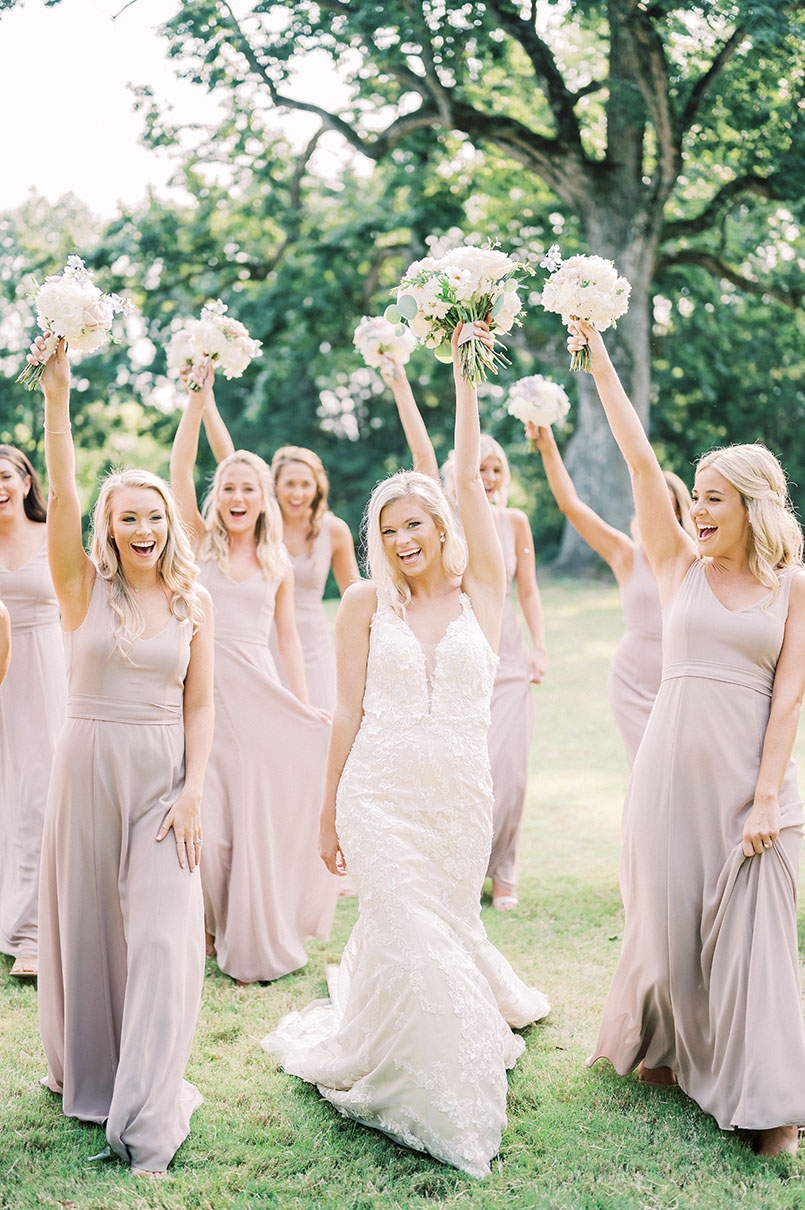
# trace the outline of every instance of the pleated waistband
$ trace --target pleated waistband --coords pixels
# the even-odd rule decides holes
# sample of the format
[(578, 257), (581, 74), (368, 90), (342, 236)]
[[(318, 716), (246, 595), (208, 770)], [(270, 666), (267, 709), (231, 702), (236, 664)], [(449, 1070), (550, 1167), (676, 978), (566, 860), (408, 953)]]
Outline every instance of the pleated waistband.
[(130, 700), (98, 698), (89, 696), (75, 695), (68, 699), (66, 713), (68, 718), (117, 723), (147, 725), (162, 725), (166, 726), (182, 724), (182, 707)]
[(719, 664), (712, 664), (706, 661), (693, 660), (669, 664), (663, 668), (662, 681), (687, 677), (694, 677), (738, 685), (771, 697), (773, 685), (773, 676), (761, 670), (752, 670), (744, 668), (734, 668)]

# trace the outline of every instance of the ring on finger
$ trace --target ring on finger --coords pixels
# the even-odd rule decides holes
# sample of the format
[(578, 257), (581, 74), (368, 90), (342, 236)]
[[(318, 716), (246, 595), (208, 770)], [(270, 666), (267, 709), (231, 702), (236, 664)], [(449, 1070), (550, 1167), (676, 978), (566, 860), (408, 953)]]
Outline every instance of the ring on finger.
[(772, 847), (772, 843), (771, 839), (766, 839), (762, 841), (762, 843), (764, 848), (768, 848)]

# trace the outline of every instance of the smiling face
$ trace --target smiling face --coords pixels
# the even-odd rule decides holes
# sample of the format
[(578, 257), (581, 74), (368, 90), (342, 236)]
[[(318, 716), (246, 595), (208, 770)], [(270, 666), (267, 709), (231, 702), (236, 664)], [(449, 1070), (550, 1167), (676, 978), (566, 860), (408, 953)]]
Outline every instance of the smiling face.
[(168, 524), (165, 502), (157, 489), (146, 487), (120, 487), (112, 492), (109, 504), (110, 525), (109, 532), (116, 546), (122, 570), (126, 577), (139, 576), (142, 572), (156, 568), (167, 543), (168, 535)]
[(380, 517), (380, 530), (385, 554), (391, 564), (403, 572), (406, 577), (415, 578), (431, 567), (437, 561), (441, 562), (441, 535), (433, 517), (416, 495), (407, 495), (391, 502), (383, 508)]
[(741, 495), (735, 487), (712, 466), (708, 465), (700, 469), (697, 473), (692, 494), (691, 517), (696, 528), (697, 542), (700, 554), (712, 557), (744, 555), (749, 549), (750, 531), (747, 510)]
[(227, 467), (218, 487), (216, 502), (221, 519), (228, 533), (234, 534), (254, 532), (257, 523), (264, 506), (263, 490), (257, 472), (246, 463), (234, 461)]
[(299, 517), (305, 517), (311, 510), (318, 491), (318, 484), (312, 471), (304, 462), (292, 461), (282, 466), (275, 482), (275, 494), (284, 517), (289, 520)]
[(481, 478), (487, 497), (491, 502), (502, 486), (505, 473), (503, 463), (499, 456), (491, 454), (482, 460), (479, 470)]
[(18, 517), (24, 513), (24, 497), (32, 484), (29, 476), (23, 478), (18, 470), (10, 460), (5, 458), (0, 458), (0, 521)]

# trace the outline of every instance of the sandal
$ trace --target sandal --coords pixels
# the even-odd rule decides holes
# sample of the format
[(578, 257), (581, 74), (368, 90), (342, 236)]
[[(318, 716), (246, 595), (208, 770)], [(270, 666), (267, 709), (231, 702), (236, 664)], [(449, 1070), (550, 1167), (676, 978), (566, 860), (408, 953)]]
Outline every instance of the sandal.
[(37, 965), (37, 960), (33, 958), (23, 958), (17, 957), (9, 973), (16, 978), (23, 979), (36, 979), (38, 974)]
[(515, 895), (501, 895), (492, 898), (492, 908), (502, 912), (515, 910), (519, 905), (519, 901)]

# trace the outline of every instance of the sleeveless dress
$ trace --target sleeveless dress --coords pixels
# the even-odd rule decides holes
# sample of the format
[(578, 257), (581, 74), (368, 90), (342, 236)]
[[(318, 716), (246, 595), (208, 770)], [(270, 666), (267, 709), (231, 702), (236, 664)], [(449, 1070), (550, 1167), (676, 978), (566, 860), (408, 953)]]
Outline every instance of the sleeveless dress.
[(201, 877), (179, 867), (172, 831), (157, 844), (159, 826), (182, 790), (184, 779), (183, 687), (189, 660), (191, 624), (172, 617), (155, 636), (132, 643), (127, 661), (114, 646), (115, 616), (111, 608), (107, 583), (97, 576), (85, 622), (65, 636), (68, 658), (67, 719), (56, 746), (44, 831), (40, 901), (39, 1016), (49, 1073), (42, 1083), (62, 1096), (66, 1115), (103, 1124), (110, 1147), (130, 1164), (150, 1170), (164, 1170), (189, 1132), (190, 1115), (203, 1099), (197, 1089), (183, 1080), (199, 1008), (204, 967)]
[(338, 880), (326, 870), (318, 855), (318, 832), (329, 727), (280, 684), (269, 647), (278, 581), (265, 579), (260, 571), (239, 583), (228, 577), (215, 559), (202, 563), (200, 581), (212, 595), (215, 611), (215, 729), (203, 799), (204, 859), (201, 867), (207, 931), (214, 935), (219, 969), (242, 982), (273, 980), (306, 964), (304, 943), (309, 937), (328, 940), (337, 903)]
[(44, 524), (42, 546), (30, 560), (12, 572), (0, 566), (0, 596), (10, 612), (13, 657), (5, 680), (0, 688), (0, 952), (33, 960), (37, 958), (37, 936), (39, 869), (43, 827), (53, 750), (64, 720), (66, 697), (65, 657), (58, 604), (48, 567)]
[(608, 696), (611, 709), (623, 740), (629, 765), (633, 765), (660, 684), (662, 673), (662, 616), (657, 585), (644, 553), (639, 546), (635, 546), (632, 575), (620, 589), (625, 627), (610, 664), (608, 683)]
[(491, 837), (492, 798), (487, 745), (489, 703), (497, 661), (463, 593), (460, 611), (433, 652), (430, 675), (424, 649), (404, 620), (386, 606), (379, 606), (372, 621), (362, 722), (343, 771), (337, 794), (337, 829), (349, 870), (358, 890), (360, 913), (339, 967), (327, 968), (330, 998), (284, 1017), (263, 1043), (288, 1072), (315, 1084), (340, 1112), (475, 1176), (487, 1175), (506, 1123), (507, 1071), (524, 1049), (523, 1039), (511, 1032), (547, 1015), (549, 1004), (541, 992), (525, 986), (485, 936), (479, 905)]
[[(310, 550), (301, 555), (290, 555), (294, 576), (294, 605), (296, 625), (304, 655), (308, 694), (311, 705), (332, 712), (335, 706), (336, 692), (336, 669), (333, 636), (322, 601), (332, 560), (330, 524), (331, 514), (325, 513), (320, 531), (313, 542)], [(287, 687), (287, 682), (278, 659), (276, 633), (272, 631), (272, 654), (277, 664), (281, 683)]]
[(805, 1122), (805, 1047), (797, 947), (796, 895), (804, 816), (793, 761), (789, 763), (779, 794), (781, 825), (778, 841), (764, 853), (745, 858), (742, 849), (743, 827), (752, 804), (788, 608), (791, 576), (784, 574), (777, 598), (733, 612), (722, 605), (707, 582), (705, 560), (695, 561), (664, 613), (663, 679), (632, 773), (625, 808), (620, 882), (626, 915), (622, 947), (592, 1062), (605, 1055), (623, 1075), (643, 1060), (649, 1068), (672, 1067), (683, 1090), (724, 1128), (764, 1129)]
[(528, 664), (528, 655), (519, 618), (512, 597), (517, 560), (515, 542), (511, 521), (505, 511), (500, 511), (498, 530), (503, 552), (507, 579), (507, 591), (502, 621), (498, 668), (491, 701), (491, 722), (488, 739), (494, 795), (492, 846), (487, 875), (512, 894), (516, 891), (518, 876), (518, 851), (528, 777), (528, 758), (534, 726), (534, 704)]

